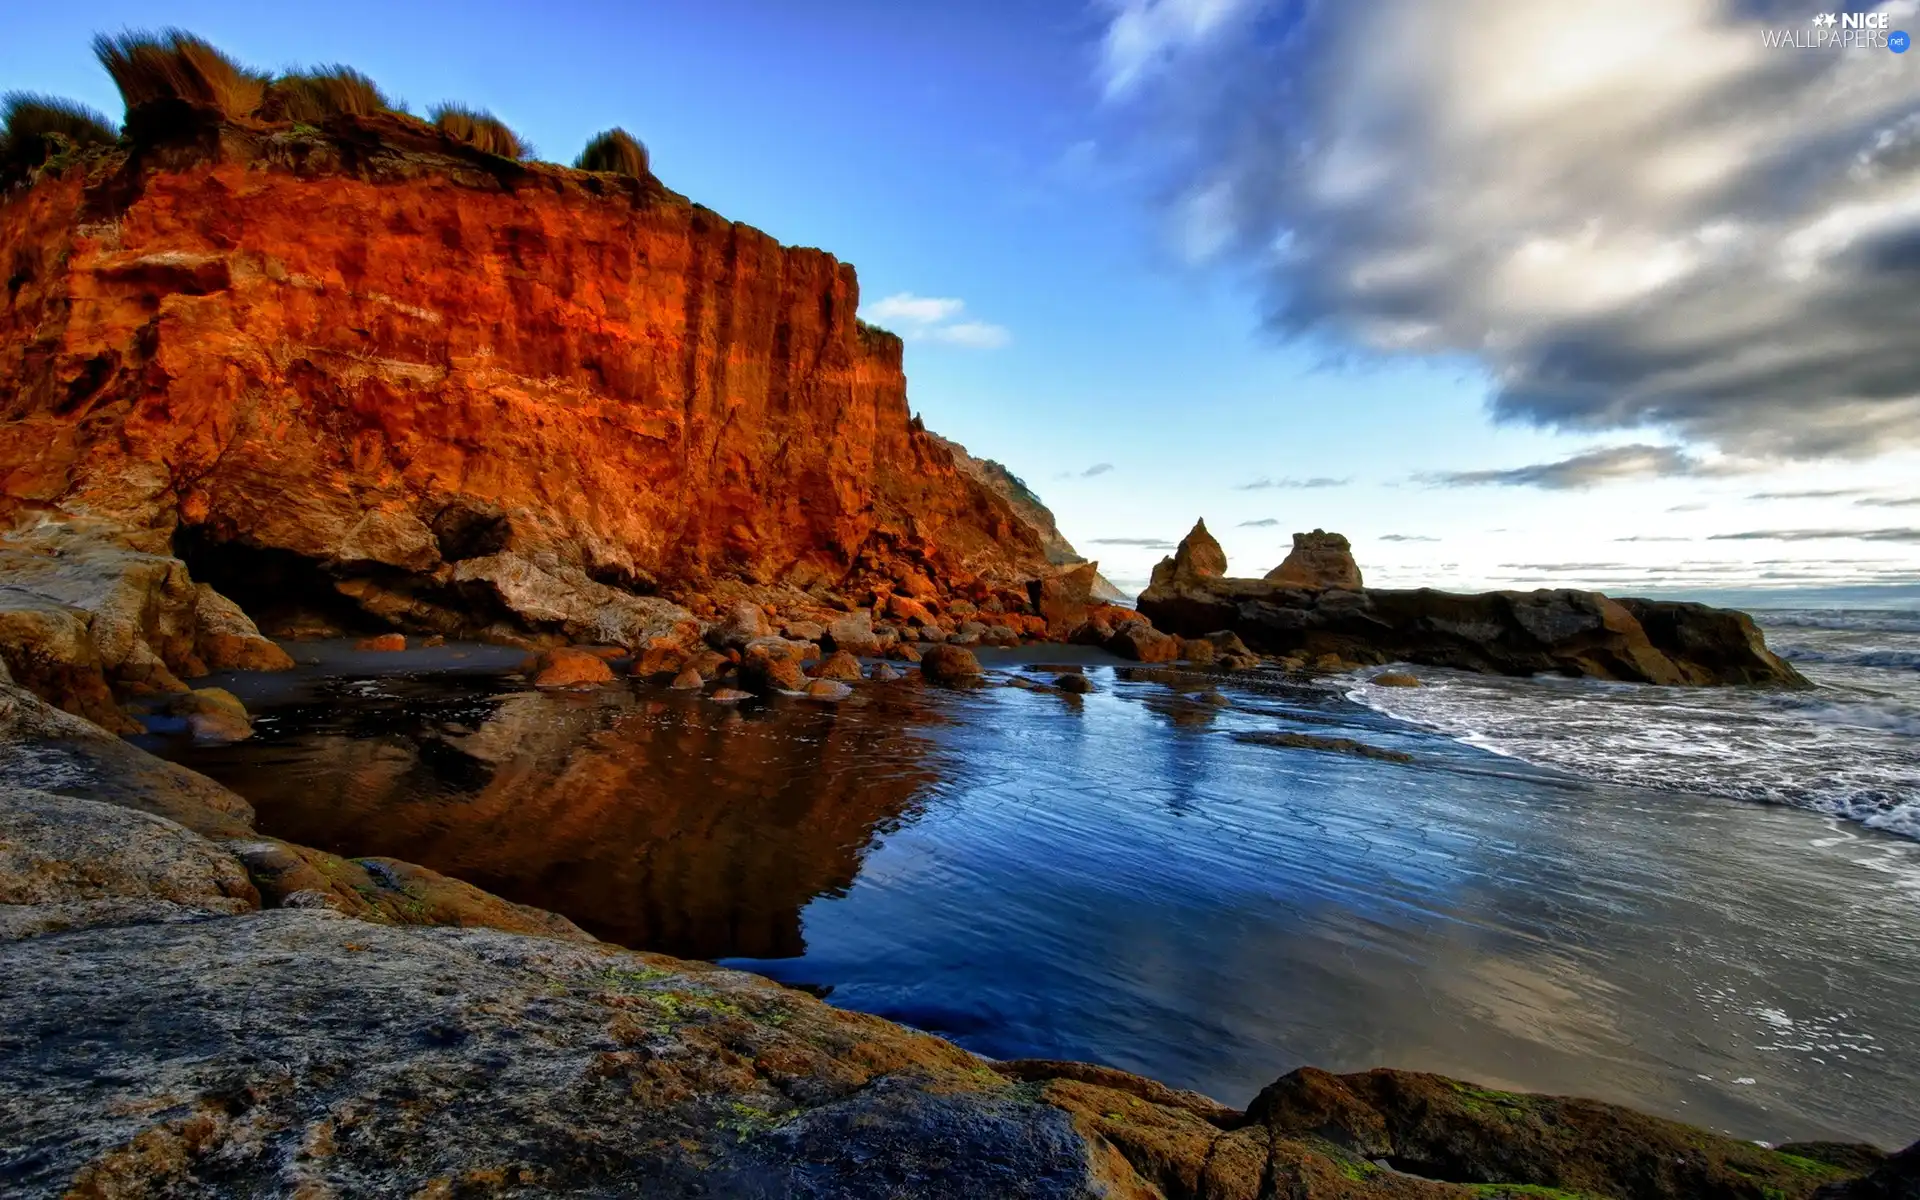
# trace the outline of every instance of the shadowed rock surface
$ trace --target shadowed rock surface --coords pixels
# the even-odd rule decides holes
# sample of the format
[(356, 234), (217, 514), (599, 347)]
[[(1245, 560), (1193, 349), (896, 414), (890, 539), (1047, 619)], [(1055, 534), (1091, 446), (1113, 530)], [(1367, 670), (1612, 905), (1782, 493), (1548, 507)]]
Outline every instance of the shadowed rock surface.
[(1226, 578), (1224, 556), (1201, 522), (1157, 568), (1137, 607), (1161, 630), (1189, 637), (1230, 629), (1255, 651), (1346, 664), (1379, 664), (1401, 661), (1507, 675), (1553, 673), (1666, 685), (1766, 684), (1807, 686), (1798, 672), (1767, 650), (1762, 634), (1745, 613), (1693, 604), (1646, 600), (1617, 601), (1596, 592), (1566, 589), (1462, 595), (1428, 589), (1402, 590), (1285, 583), (1280, 579), (1344, 575), (1337, 556), (1346, 539), (1319, 532), (1299, 536), (1293, 556), (1266, 579)]
[(184, 564), (167, 553), (163, 538), (98, 521), (39, 519), (0, 537), (0, 655), (14, 680), (68, 710), (120, 733), (139, 727), (118, 708), (116, 696), (186, 693), (186, 680), (224, 669), (280, 670), (293, 666), (287, 654), (261, 634), (236, 605), (190, 576)]

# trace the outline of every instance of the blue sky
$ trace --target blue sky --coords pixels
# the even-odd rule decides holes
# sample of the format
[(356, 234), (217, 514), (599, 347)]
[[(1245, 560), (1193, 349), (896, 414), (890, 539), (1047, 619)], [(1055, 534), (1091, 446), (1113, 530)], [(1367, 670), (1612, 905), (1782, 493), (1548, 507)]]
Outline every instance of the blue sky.
[[(1725, 363), (1747, 346), (1780, 346), (1831, 362), (1828, 343), (1800, 348), (1771, 331), (1807, 327), (1795, 304), (1830, 312), (1832, 294), (1750, 287), (1722, 258), (1711, 276), (1693, 251), (1733, 223), (1620, 188), (1634, 173), (1738, 180), (1730, 150), (1754, 153), (1704, 114), (1708, 84), (1764, 87), (1759, 112), (1804, 143), (1920, 128), (1920, 55), (1760, 60), (1756, 21), (1704, 0), (1654, 5), (1677, 36), (1609, 48), (1607, 26), (1564, 48), (1564, 22), (1499, 32), (1538, 54), (1480, 62), (1484, 49), (1408, 19), (1405, 39), (1324, 6), (1269, 0), (1069, 0), (1056, 3), (763, 2), (273, 6), (149, 1), (10, 13), (0, 85), (74, 96), (117, 116), (118, 98), (86, 48), (93, 31), (180, 24), (260, 67), (346, 61), (416, 106), (453, 98), (492, 108), (552, 159), (568, 161), (591, 134), (617, 122), (644, 138), (667, 185), (788, 242), (825, 247), (859, 267), (866, 311), (909, 338), (910, 399), (931, 427), (1028, 478), (1081, 551), (1133, 583), (1203, 514), (1242, 573), (1264, 573), (1284, 555), (1291, 531), (1324, 526), (1350, 535), (1371, 583), (1464, 586), (1600, 585), (1621, 591), (1734, 583), (1920, 582), (1920, 469), (1920, 388), (1886, 390), (1885, 374), (1917, 366), (1895, 345), (1848, 345), (1848, 359), (1874, 363), (1873, 388), (1778, 363), (1772, 390), (1739, 378), (1657, 378), (1649, 345), (1755, 294), (1780, 295), (1779, 310), (1746, 312)], [(1755, 244), (1814, 245), (1834, 213), (1878, 204), (1901, 237), (1920, 225), (1910, 164), (1869, 192), (1823, 190), (1766, 228), (1732, 190), (1724, 204)], [(1545, 184), (1502, 162), (1469, 174), (1472, 129), (1497, 119), (1522, 149), (1580, 135), (1639, 157), (1591, 178), (1542, 158)], [(1677, 80), (1648, 115), (1669, 141), (1569, 123), (1614, 87), (1638, 96)], [(1844, 131), (1799, 115), (1834, 111), (1812, 88), (1845, 85), (1874, 99)], [(1458, 0), (1426, 7), (1469, 27), (1525, 8)], [(1559, 10), (1624, 22), (1621, 5), (1580, 2)], [(1561, 96), (1546, 85), (1586, 71), (1588, 93)], [(1474, 226), (1434, 220), (1434, 206), (1480, 215)], [(1852, 296), (1876, 296), (1877, 278), (1837, 280)], [(1506, 195), (1529, 228), (1510, 231), (1499, 215)], [(1411, 280), (1382, 302), (1377, 279)]]

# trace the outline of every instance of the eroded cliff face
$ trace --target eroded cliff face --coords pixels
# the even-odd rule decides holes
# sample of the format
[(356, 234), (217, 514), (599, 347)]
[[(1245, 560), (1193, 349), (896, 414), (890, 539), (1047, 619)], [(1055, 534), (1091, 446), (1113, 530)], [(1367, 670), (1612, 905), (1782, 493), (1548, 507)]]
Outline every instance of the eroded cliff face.
[(858, 322), (855, 271), (822, 251), (791, 248), (645, 182), (468, 155), (370, 117), (314, 131), (202, 130), (193, 144), (99, 156), (0, 201), (0, 520), (41, 509), (87, 514), (173, 537), (197, 572), (282, 573), (286, 587), (333, 589), (384, 622), (453, 631), (491, 618), (539, 625), (538, 591), (611, 589), (628, 595), (698, 588), (715, 579), (842, 588), (915, 570), (943, 590), (981, 580), (1009, 584), (1046, 572), (1043, 547), (1002, 499), (961, 471), (908, 414), (899, 340)]

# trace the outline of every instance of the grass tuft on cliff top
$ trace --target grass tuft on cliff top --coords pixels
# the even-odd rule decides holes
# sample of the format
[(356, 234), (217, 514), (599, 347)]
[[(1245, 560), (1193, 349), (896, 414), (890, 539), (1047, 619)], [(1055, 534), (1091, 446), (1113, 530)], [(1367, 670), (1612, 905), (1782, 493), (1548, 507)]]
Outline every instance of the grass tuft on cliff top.
[(445, 135), (487, 153), (516, 160), (533, 158), (534, 150), (503, 122), (486, 111), (454, 103), (446, 103), (432, 107), (427, 119)]
[(649, 156), (644, 144), (621, 128), (615, 127), (593, 137), (574, 163), (575, 169), (592, 172), (618, 174), (644, 179), (650, 175)]
[(25, 92), (9, 92), (0, 97), (0, 188), (22, 180), (54, 158), (77, 150), (114, 143), (119, 136), (105, 115), (77, 102), (61, 98)]
[(269, 119), (316, 125), (333, 116), (369, 116), (377, 113), (402, 111), (402, 106), (391, 100), (370, 77), (348, 66), (333, 64), (302, 72), (290, 72), (275, 79), (268, 88), (261, 114)]
[(267, 75), (245, 68), (201, 38), (179, 29), (164, 29), (157, 33), (135, 29), (93, 38), (94, 53), (113, 79), (129, 113), (147, 104), (170, 100), (216, 109), (230, 120), (253, 116), (261, 107), (269, 82)]

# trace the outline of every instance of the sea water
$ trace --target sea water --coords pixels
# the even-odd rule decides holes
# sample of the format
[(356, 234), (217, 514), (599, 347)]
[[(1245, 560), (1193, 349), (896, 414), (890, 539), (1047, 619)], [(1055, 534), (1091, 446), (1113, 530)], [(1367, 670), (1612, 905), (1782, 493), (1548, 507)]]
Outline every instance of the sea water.
[[(1426, 687), (1389, 690), (1361, 675), (1318, 681), (1134, 667), (1091, 651), (1053, 647), (982, 654), (996, 685), (959, 693), (904, 683), (859, 685), (853, 704), (781, 699), (734, 708), (641, 682), (562, 696), (529, 691), (499, 652), (470, 647), (382, 657), (295, 646), (315, 662), (287, 675), (227, 677), (257, 714), (255, 740), (219, 748), (156, 735), (149, 745), (232, 785), (256, 804), (262, 830), (345, 854), (392, 854), (561, 912), (610, 941), (737, 965), (948, 1037), (985, 1054), (1098, 1060), (1238, 1103), (1293, 1066), (1426, 1068), (1500, 1087), (1598, 1096), (1752, 1138), (1859, 1137), (1894, 1146), (1920, 1137), (1920, 768), (1911, 739), (1920, 614), (1767, 613), (1770, 638), (1819, 685), (1806, 692), (1653, 689), (1554, 679), (1503, 680), (1418, 669)], [(1341, 739), (1407, 756), (1407, 762), (1243, 740), (1272, 731)], [(1084, 671), (1097, 689), (1084, 699), (1040, 690), (1064, 669)]]

